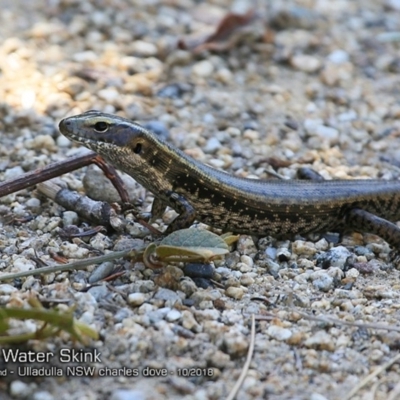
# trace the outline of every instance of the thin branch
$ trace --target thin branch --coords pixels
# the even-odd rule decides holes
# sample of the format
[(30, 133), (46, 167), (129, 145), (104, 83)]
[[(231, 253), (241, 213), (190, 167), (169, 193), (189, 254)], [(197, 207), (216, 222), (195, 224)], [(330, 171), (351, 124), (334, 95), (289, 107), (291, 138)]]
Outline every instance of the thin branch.
[(66, 264), (58, 264), (58, 265), (40, 268), (33, 270), (7, 274), (0, 276), (0, 282), (3, 281), (23, 277), (30, 276), (53, 273), (54, 272), (77, 270), (83, 269), (90, 265), (95, 264), (99, 264), (103, 262), (109, 261), (127, 256), (128, 254), (132, 258), (137, 258), (142, 256), (141, 250), (137, 250), (127, 249), (129, 250), (124, 250), (110, 253), (100, 256), (87, 259), (81, 260)]
[(254, 314), (251, 314), (251, 327), (250, 342), (246, 360), (241, 373), (235, 385), (229, 394), (227, 398), (227, 400), (234, 400), (236, 397), (240, 388), (242, 385), (247, 375), (253, 355), (255, 342), (255, 318)]
[(399, 360), (400, 360), (400, 354), (397, 354), (397, 355), (382, 366), (378, 368), (366, 377), (353, 388), (347, 395), (343, 400), (349, 400), (362, 388), (370, 382), (377, 376), (381, 373), (386, 370), (392, 365)]
[(37, 184), (59, 176), (91, 164), (95, 164), (99, 166), (107, 177), (111, 182), (118, 192), (123, 203), (129, 203), (129, 198), (124, 183), (116, 171), (115, 168), (105, 163), (103, 159), (94, 152), (90, 152), (80, 156), (72, 157), (62, 161), (54, 163), (27, 173), (15, 179), (11, 179), (0, 184), (0, 197), (28, 188)]

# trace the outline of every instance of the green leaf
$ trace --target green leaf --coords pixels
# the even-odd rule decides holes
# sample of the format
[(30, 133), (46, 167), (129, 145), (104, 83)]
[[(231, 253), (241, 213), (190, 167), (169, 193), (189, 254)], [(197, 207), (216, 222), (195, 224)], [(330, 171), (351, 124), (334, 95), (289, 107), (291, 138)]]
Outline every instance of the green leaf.
[(211, 232), (206, 230), (194, 229), (184, 229), (173, 232), (169, 235), (163, 239), (160, 243), (160, 245), (172, 246), (177, 247), (194, 248), (198, 247), (205, 248), (219, 248), (228, 250), (228, 247), (225, 241), (219, 236)]

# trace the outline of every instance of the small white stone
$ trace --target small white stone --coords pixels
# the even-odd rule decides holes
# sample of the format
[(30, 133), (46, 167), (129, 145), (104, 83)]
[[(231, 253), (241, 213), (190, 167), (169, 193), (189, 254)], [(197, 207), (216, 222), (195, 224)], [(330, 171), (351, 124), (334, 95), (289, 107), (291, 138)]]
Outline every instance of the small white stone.
[(326, 292), (333, 288), (333, 278), (325, 271), (317, 271), (313, 273), (312, 272), (311, 277), (310, 277), (312, 281), (314, 286), (318, 289), (324, 292)]
[(349, 278), (357, 278), (360, 274), (360, 273), (357, 269), (353, 268), (352, 268), (346, 272), (346, 277)]
[(18, 380), (15, 380), (10, 383), (10, 387), (9, 390), (12, 397), (17, 398), (24, 398), (28, 396), (31, 392), (31, 389), (29, 385), (23, 382)]
[(280, 341), (284, 341), (289, 339), (292, 335), (292, 334), (291, 330), (275, 325), (270, 325), (267, 330), (267, 334), (272, 338)]
[(232, 286), (228, 287), (225, 293), (226, 293), (226, 295), (236, 300), (240, 300), (243, 296), (244, 295), (244, 291), (242, 288), (238, 287), (237, 287)]
[(91, 310), (86, 311), (80, 316), (79, 321), (80, 322), (89, 325), (93, 323), (94, 321), (94, 313), (93, 309), (89, 309)]
[(4, 175), (4, 180), (8, 180), (11, 179), (16, 178), (24, 174), (24, 171), (21, 166), (16, 166), (5, 170)]
[(23, 272), (35, 269), (35, 264), (30, 260), (29, 260), (24, 257), (18, 257), (18, 258), (14, 260), (13, 265), (15, 273), (16, 272)]
[(45, 391), (38, 391), (32, 395), (32, 400), (54, 400), (54, 398), (49, 392)]
[(249, 286), (253, 284), (255, 280), (251, 274), (243, 274), (241, 278), (240, 279), (240, 284), (244, 286)]
[(333, 339), (331, 335), (324, 331), (318, 331), (308, 338), (304, 343), (304, 344), (307, 348), (311, 348), (319, 350), (335, 351), (335, 344)]
[(70, 147), (72, 142), (69, 139), (62, 135), (60, 135), (56, 140), (57, 147), (60, 147), (65, 148)]
[(321, 61), (317, 58), (313, 56), (302, 54), (298, 54), (300, 55), (296, 55), (291, 58), (291, 64), (294, 68), (304, 72), (311, 73), (315, 72), (321, 68)]
[(209, 139), (204, 147), (204, 152), (208, 153), (212, 153), (221, 148), (221, 144), (219, 140), (217, 138), (213, 137)]
[(119, 98), (120, 96), (120, 95), (116, 89), (112, 88), (107, 88), (105, 89), (99, 90), (97, 93), (98, 97), (108, 102), (112, 102)]
[(314, 243), (309, 242), (301, 240), (295, 240), (292, 245), (292, 250), (294, 254), (300, 255), (313, 256), (317, 251), (317, 250)]
[(82, 63), (92, 61), (96, 61), (98, 58), (97, 54), (93, 51), (82, 51), (84, 52), (75, 53), (73, 56), (73, 60), (78, 63)]
[(141, 293), (130, 293), (128, 297), (128, 303), (133, 306), (138, 307), (136, 306), (140, 306), (145, 302), (146, 298), (145, 294)]
[(51, 151), (57, 150), (56, 149), (56, 145), (54, 140), (50, 135), (46, 135), (40, 134), (42, 135), (38, 135), (31, 140), (27, 140), (24, 145), (28, 148), (39, 150), (44, 149)]
[(26, 206), (30, 208), (36, 208), (40, 207), (41, 203), (41, 201), (39, 199), (35, 198), (31, 198), (25, 202)]
[(400, 0), (386, 0), (385, 3), (388, 8), (398, 11), (400, 11)]
[(315, 392), (311, 394), (310, 399), (311, 400), (329, 400), (326, 397), (318, 393), (315, 393)]
[(221, 69), (219, 69), (216, 73), (215, 78), (223, 83), (229, 84), (232, 80), (232, 73), (229, 69), (223, 68)]
[(251, 268), (253, 268), (254, 264), (254, 262), (252, 258), (247, 255), (242, 255), (240, 258), (241, 262), (247, 265)]
[(165, 317), (165, 319), (169, 322), (173, 322), (179, 320), (182, 316), (181, 312), (177, 311), (179, 310), (171, 309), (173, 310), (169, 311)]
[(196, 75), (200, 77), (208, 77), (212, 74), (214, 70), (214, 66), (211, 62), (207, 60), (203, 60), (195, 64), (192, 68), (192, 72)]
[(79, 246), (73, 243), (63, 242), (61, 246), (60, 247), (62, 252), (65, 257), (70, 258), (76, 258), (78, 259), (87, 258), (89, 253), (89, 250)]
[(185, 311), (182, 311), (182, 326), (186, 329), (190, 330), (197, 333), (202, 331), (202, 327), (199, 325), (191, 312), (187, 310), (183, 310)]
[(330, 61), (336, 64), (340, 64), (348, 61), (349, 59), (349, 55), (346, 51), (339, 49), (338, 49), (329, 54), (327, 58)]
[(141, 56), (148, 57), (157, 55), (158, 51), (157, 47), (154, 43), (146, 42), (141, 40), (137, 40), (133, 42), (131, 46), (131, 50), (135, 53)]
[(65, 211), (63, 214), (63, 219), (62, 217), (63, 222), (63, 226), (76, 225), (79, 223), (79, 217), (77, 213), (73, 211)]
[(146, 400), (147, 396), (145, 393), (139, 390), (133, 389), (132, 390), (128, 389), (117, 389), (111, 394), (110, 399), (111, 400)]
[(316, 127), (315, 133), (316, 135), (321, 137), (321, 138), (329, 140), (330, 142), (338, 140), (339, 136), (339, 132), (337, 129), (323, 125), (320, 125)]
[(0, 295), (9, 295), (14, 292), (18, 290), (13, 286), (9, 284), (1, 284), (0, 287)]

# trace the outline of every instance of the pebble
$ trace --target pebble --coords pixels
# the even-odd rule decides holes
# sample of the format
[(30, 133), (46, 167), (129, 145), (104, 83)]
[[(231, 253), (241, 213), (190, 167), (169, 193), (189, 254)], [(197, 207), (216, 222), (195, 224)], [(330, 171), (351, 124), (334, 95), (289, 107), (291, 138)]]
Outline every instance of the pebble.
[(390, 9), (397, 11), (400, 11), (400, 0), (385, 0), (385, 6), (389, 8)]
[[(86, 194), (92, 199), (102, 201), (109, 203), (121, 202), (120, 196), (117, 191), (101, 170), (98, 167), (90, 166), (85, 173), (83, 180), (83, 184)], [(126, 189), (131, 199), (136, 197), (137, 183), (133, 178), (126, 174), (120, 174)]]
[(114, 391), (113, 391), (110, 396), (110, 400), (148, 400), (148, 396), (143, 392), (139, 390), (135, 389), (118, 389)]
[(278, 248), (276, 252), (276, 257), (280, 262), (289, 261), (291, 257), (291, 253), (288, 248)]
[(182, 316), (181, 312), (180, 312), (177, 310), (173, 309), (167, 313), (165, 317), (165, 319), (169, 322), (174, 322), (180, 319)]
[(211, 76), (211, 75), (214, 71), (214, 67), (212, 63), (210, 61), (206, 60), (202, 60), (193, 65), (192, 70), (193, 74), (199, 77), (206, 78)]
[(339, 49), (338, 49), (329, 54), (327, 58), (330, 61), (336, 64), (339, 64), (350, 61), (349, 60), (349, 55), (346, 51)]
[(304, 346), (309, 348), (313, 348), (313, 349), (330, 351), (331, 352), (335, 350), (335, 344), (333, 339), (331, 335), (324, 331), (318, 331), (304, 341)]
[(35, 198), (30, 198), (30, 199), (25, 202), (27, 203), (25, 203), (27, 207), (35, 209), (35, 208), (39, 208), (41, 204), (41, 201), (39, 199)]
[(204, 145), (203, 151), (206, 153), (211, 154), (215, 152), (219, 149), (221, 148), (221, 144), (219, 140), (217, 138), (213, 137), (209, 139), (208, 139), (205, 146)]
[(251, 286), (255, 281), (254, 277), (250, 274), (243, 274), (240, 278), (240, 284), (244, 286)]
[(18, 289), (13, 286), (9, 284), (0, 284), (0, 295), (9, 295), (14, 292), (18, 290)]
[(109, 236), (99, 232), (95, 236), (91, 237), (89, 242), (91, 247), (99, 251), (103, 252), (107, 249), (111, 248), (113, 245), (113, 243)]
[(97, 267), (95, 269), (91, 274), (88, 279), (88, 282), (91, 284), (99, 281), (105, 278), (110, 275), (114, 268), (114, 263), (112, 262), (103, 262)]
[(22, 272), (32, 270), (36, 268), (35, 264), (30, 260), (29, 260), (24, 257), (17, 257), (13, 262), (13, 272)]
[(183, 310), (182, 313), (182, 324), (183, 328), (187, 329), (196, 333), (201, 332), (202, 330), (202, 326), (198, 324), (198, 323), (191, 312), (187, 310)]
[(54, 399), (53, 395), (46, 391), (36, 391), (32, 396), (32, 400), (54, 400)]
[(56, 150), (56, 144), (53, 138), (49, 135), (44, 135), (40, 134), (42, 135), (38, 135), (31, 140), (27, 140), (25, 144), (26, 148), (38, 150), (42, 150), (44, 149), (52, 152)]
[(317, 266), (324, 269), (328, 269), (330, 267), (337, 267), (343, 270), (347, 264), (347, 261), (351, 254), (349, 250), (343, 246), (337, 246), (322, 254), (317, 257)]
[(157, 299), (172, 302), (181, 303), (181, 299), (179, 295), (174, 291), (169, 289), (163, 288), (159, 288), (155, 294), (153, 299)]
[(196, 385), (186, 378), (173, 376), (169, 378), (172, 386), (176, 389), (178, 393), (181, 393), (186, 395), (190, 394), (194, 392), (196, 388)]
[(230, 356), (224, 352), (220, 350), (215, 350), (217, 351), (211, 353), (208, 360), (210, 366), (215, 367), (219, 369), (223, 369), (229, 367), (231, 361), (230, 360)]
[(215, 271), (213, 265), (209, 264), (188, 263), (184, 266), (183, 271), (186, 277), (187, 276), (192, 278), (199, 278), (212, 279), (214, 275)]
[(137, 40), (131, 43), (131, 51), (137, 55), (145, 57), (149, 57), (157, 55), (158, 51), (157, 46), (153, 43), (140, 40)]
[(76, 52), (72, 57), (74, 61), (81, 64), (87, 62), (94, 62), (96, 61), (98, 57), (96, 53), (93, 51), (87, 50), (89, 51)]
[(290, 339), (292, 335), (292, 331), (289, 329), (281, 327), (277, 325), (270, 325), (267, 330), (267, 334), (272, 338), (280, 341), (284, 341)]
[(357, 278), (360, 274), (360, 273), (356, 268), (353, 268), (349, 269), (346, 273), (346, 278)]
[(124, 237), (122, 237), (116, 241), (113, 248), (114, 251), (119, 251), (131, 249), (138, 249), (143, 247), (144, 243), (142, 239), (136, 239)]
[(174, 83), (165, 86), (158, 90), (157, 95), (158, 97), (163, 98), (177, 99), (181, 97), (184, 93), (190, 91), (190, 86), (188, 85), (178, 83)]
[(269, 246), (265, 249), (265, 253), (271, 260), (275, 260), (277, 256), (277, 248), (270, 246)]
[(23, 382), (18, 380), (13, 380), (10, 384), (9, 391), (12, 397), (19, 399), (22, 399), (27, 397), (32, 391), (32, 387), (26, 383)]
[(317, 250), (314, 243), (308, 242), (306, 242), (302, 240), (297, 240), (292, 243), (292, 252), (298, 255), (312, 256), (316, 254)]
[(241, 300), (244, 294), (244, 290), (240, 287), (235, 287), (231, 286), (229, 287), (228, 287), (226, 291), (225, 290), (226, 295), (236, 300)]
[(143, 293), (130, 293), (128, 297), (128, 303), (133, 306), (137, 307), (142, 305), (146, 300), (147, 296)]
[(270, 259), (266, 259), (265, 262), (265, 266), (267, 269), (268, 273), (275, 277), (277, 277), (279, 272), (285, 266), (280, 265), (280, 264), (275, 262)]
[(240, 257), (240, 261), (245, 264), (251, 269), (253, 268), (254, 264), (254, 259), (247, 255), (241, 255)]
[(250, 272), (252, 269), (249, 265), (242, 262), (239, 262), (235, 267), (241, 272), (243, 273)]
[(120, 97), (120, 95), (118, 91), (116, 89), (112, 88), (108, 88), (100, 90), (97, 93), (100, 98), (109, 103), (112, 103)]
[(101, 300), (105, 299), (110, 292), (106, 285), (101, 285), (92, 287), (88, 290), (88, 292), (98, 303)]
[(238, 332), (234, 332), (229, 330), (229, 335), (225, 335), (223, 342), (224, 342), (224, 348), (227, 353), (233, 357), (240, 357), (246, 354), (249, 344), (247, 338)]
[(157, 324), (165, 318), (167, 314), (171, 311), (171, 308), (169, 307), (164, 307), (151, 311), (145, 315), (150, 319), (150, 322), (155, 325), (156, 324)]
[(79, 217), (77, 213), (73, 211), (64, 211), (62, 215), (62, 220), (64, 228), (65, 227), (72, 225), (78, 225), (79, 221)]
[(21, 166), (16, 166), (5, 170), (4, 175), (4, 180), (8, 180), (12, 179), (17, 178), (24, 174), (25, 172), (22, 168)]
[(308, 30), (312, 30), (316, 28), (320, 19), (320, 18), (316, 12), (307, 8), (292, 5), (288, 6), (283, 4), (279, 5), (279, 9), (274, 12), (270, 22), (271, 26), (280, 30), (295, 29)]
[(322, 121), (317, 119), (318, 120), (312, 119), (306, 119), (304, 122), (304, 127), (306, 131), (309, 135), (321, 137), (319, 138), (327, 140), (331, 143), (333, 143), (338, 140), (339, 136), (339, 132), (337, 129), (323, 125)]
[(80, 259), (87, 258), (89, 254), (89, 250), (86, 248), (80, 247), (76, 244), (67, 242), (63, 242), (60, 247), (60, 249), (65, 258), (75, 258)]
[(291, 66), (296, 69), (307, 73), (314, 73), (318, 71), (321, 67), (322, 65), (321, 61), (317, 58), (313, 56), (303, 54), (299, 54), (291, 57), (290, 62)]
[(310, 394), (310, 400), (328, 400), (328, 398), (318, 393), (314, 392)]
[(326, 271), (317, 271), (313, 273), (312, 273), (310, 277), (311, 280), (314, 286), (321, 291), (326, 292), (327, 292), (333, 288), (333, 284), (334, 280)]

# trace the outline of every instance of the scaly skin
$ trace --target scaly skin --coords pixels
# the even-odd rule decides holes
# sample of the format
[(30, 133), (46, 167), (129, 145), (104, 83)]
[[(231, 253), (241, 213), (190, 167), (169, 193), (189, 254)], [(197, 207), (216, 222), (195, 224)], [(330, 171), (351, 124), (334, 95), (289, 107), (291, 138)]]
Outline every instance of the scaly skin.
[(270, 235), (281, 238), (288, 238), (294, 235), (346, 229), (373, 233), (380, 236), (393, 246), (400, 248), (400, 228), (387, 220), (400, 221), (400, 181), (370, 180), (332, 180), (328, 181), (280, 180), (257, 180), (240, 178), (215, 169), (195, 160), (137, 124), (121, 117), (94, 111), (63, 119), (60, 123), (60, 131), (67, 137), (91, 149), (103, 157), (111, 164), (128, 174), (154, 194), (153, 214), (159, 216), (168, 204), (180, 214), (169, 226), (168, 231), (186, 227), (198, 220), (225, 231), (263, 236)]

